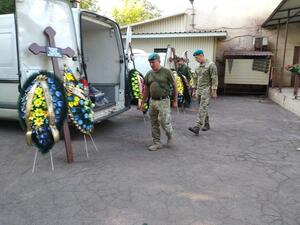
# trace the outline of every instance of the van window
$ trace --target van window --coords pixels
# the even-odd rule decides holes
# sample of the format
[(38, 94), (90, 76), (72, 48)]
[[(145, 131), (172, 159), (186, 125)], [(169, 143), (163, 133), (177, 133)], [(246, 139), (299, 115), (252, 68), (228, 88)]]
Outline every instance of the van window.
[(3, 14), (13, 14), (15, 10), (15, 7), (14, 0), (1, 0), (0, 3), (0, 15)]

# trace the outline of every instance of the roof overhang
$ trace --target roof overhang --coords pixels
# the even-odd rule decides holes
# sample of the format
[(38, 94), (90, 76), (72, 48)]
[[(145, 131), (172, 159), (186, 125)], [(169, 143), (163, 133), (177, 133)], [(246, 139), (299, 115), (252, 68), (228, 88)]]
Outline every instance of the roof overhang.
[[(225, 31), (204, 31), (200, 32), (177, 32), (159, 33), (144, 33), (134, 34), (132, 35), (132, 39), (144, 39), (163, 38), (177, 38), (196, 37), (215, 37), (226, 38), (227, 36), (227, 32)], [(126, 35), (122, 35), (122, 38), (126, 38)]]
[(226, 50), (228, 51), (224, 51), (224, 58), (229, 59), (248, 59), (265, 58), (269, 59), (272, 57), (273, 53), (269, 51), (263, 51), (245, 50)]
[(269, 17), (262, 25), (262, 27), (266, 27), (275, 26), (279, 24), (284, 24), (288, 21), (290, 23), (300, 23), (300, 0), (282, 0), (282, 1)]

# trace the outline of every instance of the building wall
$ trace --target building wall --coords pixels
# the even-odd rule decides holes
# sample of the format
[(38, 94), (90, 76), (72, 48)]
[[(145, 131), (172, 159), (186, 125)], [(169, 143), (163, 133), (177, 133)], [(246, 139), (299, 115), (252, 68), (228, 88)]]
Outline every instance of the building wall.
[(266, 73), (258, 71), (253, 71), (252, 68), (253, 63), (253, 59), (235, 59), (233, 60), (232, 69), (230, 73), (229, 71), (228, 60), (226, 60), (225, 75), (225, 83), (228, 84), (243, 84), (262, 85), (267, 85), (268, 83), (269, 77), (269, 73)]
[[(278, 67), (282, 67), (284, 50), (285, 32), (285, 27), (283, 24), (280, 29), (279, 38), (278, 50), (277, 57), (277, 61), (275, 58), (276, 47), (277, 29), (264, 29), (263, 34), (264, 35), (268, 37), (270, 41), (270, 50), (274, 53), (273, 62), (273, 66)], [(300, 46), (300, 23), (297, 24), (291, 24), (290, 23), (289, 28), (286, 51), (285, 64), (284, 66), (288, 64), (293, 64), (294, 52), (294, 50), (296, 46)], [(290, 86), (291, 84), (291, 73), (285, 70), (283, 77), (283, 85), (286, 86)], [(276, 82), (276, 76), (275, 79), (275, 84), (279, 81)], [(279, 70), (277, 68), (275, 72)]]
[(203, 49), (206, 53), (206, 57), (210, 60), (214, 60), (215, 58), (214, 52), (215, 46), (215, 44), (214, 37), (202, 37), (200, 38), (167, 38), (145, 39), (134, 39), (132, 40), (132, 44), (133, 48), (137, 49), (141, 49), (147, 52), (151, 52), (156, 48), (165, 48), (169, 45), (170, 45), (176, 49), (176, 54), (180, 56), (182, 55), (184, 51), (188, 50), (188, 57), (190, 60), (190, 64), (189, 64), (192, 69), (195, 69), (197, 65), (192, 55), (196, 48), (197, 49)]
[[(186, 29), (186, 14), (181, 14), (183, 15), (175, 16), (161, 20), (143, 24), (141, 25), (133, 26), (132, 28), (134, 33), (150, 33), (169, 32), (184, 32)], [(126, 29), (123, 28), (121, 32), (126, 34)]]

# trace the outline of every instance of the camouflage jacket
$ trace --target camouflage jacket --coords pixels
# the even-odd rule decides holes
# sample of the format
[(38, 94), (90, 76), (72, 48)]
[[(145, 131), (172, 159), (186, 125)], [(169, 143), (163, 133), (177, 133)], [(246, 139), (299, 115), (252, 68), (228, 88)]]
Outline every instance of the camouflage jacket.
[(198, 68), (196, 68), (195, 72), (193, 75), (193, 88), (196, 88), (197, 90), (198, 95), (200, 95), (204, 92), (210, 91), (212, 89), (217, 89), (218, 85), (218, 77), (217, 68), (215, 64), (216, 63), (206, 61), (205, 63), (201, 63)]

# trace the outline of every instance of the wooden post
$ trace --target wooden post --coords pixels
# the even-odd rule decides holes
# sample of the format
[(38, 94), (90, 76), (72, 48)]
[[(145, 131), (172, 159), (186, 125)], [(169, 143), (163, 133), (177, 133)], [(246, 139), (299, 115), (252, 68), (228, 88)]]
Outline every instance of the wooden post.
[[(44, 31), (44, 33), (47, 37), (49, 41), (49, 46), (44, 47), (34, 43), (30, 45), (29, 49), (33, 54), (37, 55), (41, 53), (47, 54), (47, 56), (51, 58), (53, 69), (55, 75), (58, 76), (60, 75), (58, 60), (57, 58), (61, 58), (64, 54), (65, 55), (69, 57), (73, 57), (75, 54), (74, 49), (73, 51), (70, 47), (64, 49), (56, 47), (55, 40), (54, 36), (55, 37), (56, 33), (54, 29), (53, 28), (49, 26)], [(67, 160), (68, 163), (73, 163), (74, 161), (72, 147), (71, 142), (70, 133), (67, 121), (67, 119), (64, 123), (63, 131)]]

